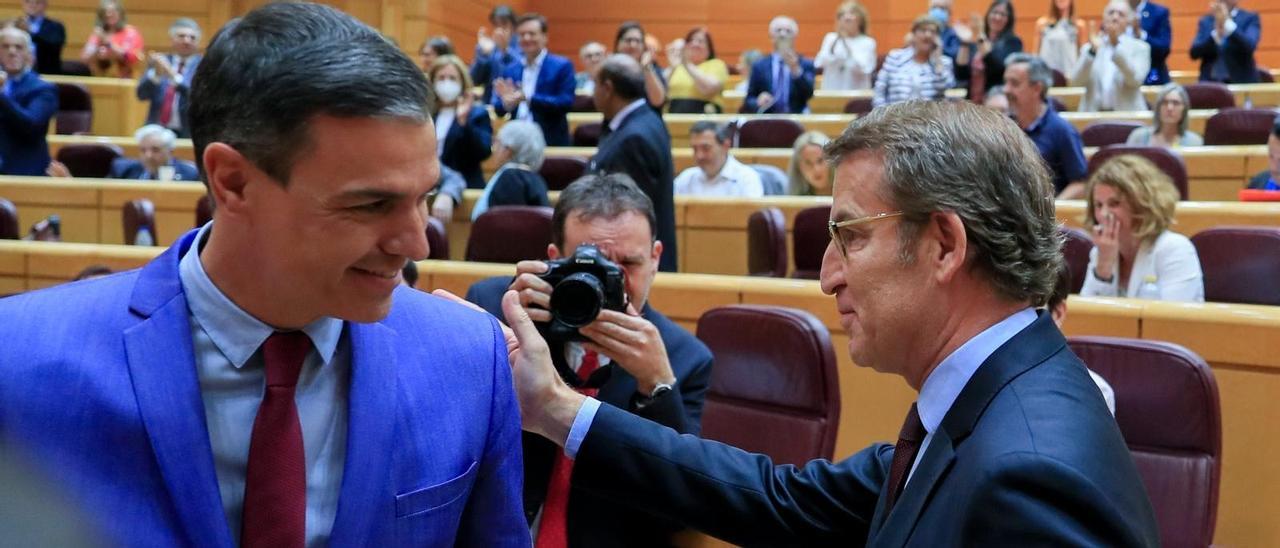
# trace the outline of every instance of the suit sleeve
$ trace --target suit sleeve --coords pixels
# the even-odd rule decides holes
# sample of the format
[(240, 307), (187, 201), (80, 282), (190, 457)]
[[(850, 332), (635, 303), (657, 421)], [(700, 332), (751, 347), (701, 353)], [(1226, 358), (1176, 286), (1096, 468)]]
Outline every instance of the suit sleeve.
[(742, 109), (746, 113), (755, 113), (760, 109), (757, 100), (758, 95), (766, 91), (761, 73), (761, 63), (758, 62), (752, 66), (749, 78), (748, 87)]
[(49, 121), (54, 115), (58, 108), (58, 95), (55, 87), (51, 85), (41, 87), (34, 92), (30, 100), (25, 104), (19, 104), (9, 97), (0, 94), (0, 118), (3, 122), (4, 130), (14, 135), (29, 137), (39, 136), (47, 131)]
[[(508, 114), (499, 95), (495, 90), (490, 99), (490, 103), (499, 117), (505, 116)], [(499, 76), (506, 78), (510, 78), (514, 79), (516, 75), (514, 72), (504, 69), (499, 72)], [(516, 70), (519, 70), (518, 65)]]
[(1147, 41), (1150, 46), (1152, 60), (1164, 60), (1169, 54), (1171, 46), (1171, 25), (1168, 10), (1161, 13), (1156, 19), (1152, 31), (1147, 34)]
[(143, 74), (136, 87), (135, 94), (139, 101), (154, 101), (159, 96), (160, 88), (160, 83), (151, 79), (154, 69), (147, 69)]
[(456, 155), (459, 165), (480, 164), (492, 154), (492, 126), (487, 109), (478, 105), (473, 107), (466, 124), (458, 127), (460, 134), (459, 146), (452, 151)]
[(814, 92), (815, 70), (813, 63), (806, 59), (800, 58), (801, 74), (792, 76), (790, 86), (790, 108), (793, 113), (799, 113), (805, 109)]
[(566, 114), (572, 106), (574, 100), (576, 83), (574, 77), (573, 68), (571, 63), (566, 62), (557, 66), (555, 75), (551, 82), (551, 90), (542, 90), (539, 86), (535, 86), (535, 94), (529, 99), (529, 106), (531, 110), (535, 110), (554, 115)]
[(1212, 36), (1213, 22), (1210, 16), (1202, 17), (1198, 25), (1197, 33), (1193, 40), (1189, 53), (1191, 59), (1198, 60), (1217, 53), (1217, 45), (1213, 40)]
[(1224, 40), (1224, 47), (1228, 47), (1234, 51), (1244, 59), (1253, 55), (1260, 37), (1260, 28), (1259, 17), (1255, 14), (1247, 18), (1239, 27)]

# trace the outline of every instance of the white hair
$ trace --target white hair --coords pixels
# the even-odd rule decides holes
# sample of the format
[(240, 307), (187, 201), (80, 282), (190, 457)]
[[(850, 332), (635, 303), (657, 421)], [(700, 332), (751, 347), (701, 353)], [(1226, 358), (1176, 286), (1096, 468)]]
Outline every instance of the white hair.
[(532, 122), (516, 120), (505, 123), (498, 131), (497, 139), (502, 146), (510, 150), (512, 154), (511, 161), (529, 166), (533, 170), (538, 170), (543, 163), (546, 144), (540, 127)]
[(26, 31), (15, 26), (10, 25), (2, 28), (0, 28), (0, 35), (5, 34), (13, 34), (22, 38), (25, 42), (28, 54), (34, 52), (34, 44), (31, 35)]
[(137, 130), (134, 135), (136, 141), (141, 144), (144, 139), (153, 136), (159, 136), (163, 145), (167, 150), (171, 151), (175, 148), (177, 136), (172, 130), (156, 124), (148, 124)]
[(202, 35), (202, 31), (198, 23), (193, 19), (185, 17), (182, 17), (175, 20), (171, 25), (167, 31), (172, 38), (178, 29), (188, 29), (194, 31), (198, 40)]

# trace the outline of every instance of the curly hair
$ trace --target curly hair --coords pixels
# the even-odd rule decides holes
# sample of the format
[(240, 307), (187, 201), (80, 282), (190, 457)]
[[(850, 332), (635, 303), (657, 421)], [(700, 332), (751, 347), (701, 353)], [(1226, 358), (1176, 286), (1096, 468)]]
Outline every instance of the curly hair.
[(1133, 212), (1135, 224), (1133, 228), (1134, 236), (1141, 241), (1152, 241), (1172, 225), (1179, 194), (1171, 179), (1151, 161), (1136, 155), (1121, 155), (1104, 162), (1087, 181), (1085, 216), (1082, 223), (1091, 231), (1098, 223), (1095, 213), (1093, 196), (1098, 184), (1109, 185), (1119, 191)]

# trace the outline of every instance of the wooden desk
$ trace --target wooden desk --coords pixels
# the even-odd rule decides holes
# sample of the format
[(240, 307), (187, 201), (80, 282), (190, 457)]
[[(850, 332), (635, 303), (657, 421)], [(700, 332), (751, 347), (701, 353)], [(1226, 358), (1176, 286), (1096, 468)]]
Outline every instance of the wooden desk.
[(82, 178), (76, 179), (58, 179), (3, 176), (0, 180), (0, 195), (13, 202), (18, 211), (20, 225), (24, 230), (39, 220), (53, 214), (61, 215), (63, 241), (104, 244), (122, 244), (124, 240), (121, 208), (126, 201), (141, 198), (150, 199), (156, 206), (157, 245), (168, 245), (180, 235), (194, 226), (195, 203), (206, 193), (203, 184), (187, 182), (161, 183)]
[[(56, 158), (58, 152), (62, 147), (72, 144), (104, 143), (117, 146), (122, 149), (124, 156), (131, 158), (141, 158), (141, 153), (136, 140), (130, 136), (119, 136), (115, 137), (74, 135), (49, 135), (47, 138), (51, 156)], [(174, 156), (194, 163), (194, 147), (191, 139), (178, 139), (175, 144)]]

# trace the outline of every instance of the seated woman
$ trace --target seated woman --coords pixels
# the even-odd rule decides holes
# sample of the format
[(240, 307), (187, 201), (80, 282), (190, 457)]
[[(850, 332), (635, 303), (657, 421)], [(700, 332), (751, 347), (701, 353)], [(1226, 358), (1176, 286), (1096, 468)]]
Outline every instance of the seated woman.
[(1092, 231), (1095, 247), (1092, 251), (1081, 295), (1088, 296), (1152, 298), (1161, 300), (1195, 302), (1204, 302), (1203, 275), (1195, 248), (1187, 237), (1169, 230), (1178, 200), (1178, 192), (1169, 178), (1147, 159), (1134, 155), (1123, 155), (1108, 160), (1089, 178), (1084, 226)]
[(500, 129), (493, 145), (493, 154), (500, 167), (489, 180), (482, 195), (474, 207), (471, 216), (473, 221), (490, 208), (499, 206), (522, 205), (549, 206), (547, 184), (538, 172), (543, 162), (546, 144), (540, 128), (532, 122), (516, 120), (505, 123)]
[(1137, 146), (1159, 146), (1169, 148), (1176, 148), (1186, 146), (1203, 146), (1203, 138), (1195, 132), (1188, 130), (1189, 118), (1189, 96), (1185, 88), (1177, 84), (1171, 83), (1162, 88), (1157, 96), (1153, 113), (1153, 125), (1136, 129), (1128, 136), (1126, 144)]
[(721, 60), (716, 58), (712, 38), (705, 27), (696, 27), (685, 36), (683, 49), (677, 64), (672, 67), (668, 83), (668, 113), (691, 113), (698, 114), (723, 112), (722, 92), (729, 75), (728, 66)]
[(665, 103), (666, 97), (666, 82), (664, 78), (653, 48), (648, 47), (646, 43), (646, 34), (641, 24), (635, 21), (625, 21), (620, 26), (615, 37), (614, 52), (629, 55), (646, 68), (645, 75), (645, 90), (649, 105), (656, 110), (661, 110)]
[(1101, 31), (1091, 37), (1089, 42), (1081, 48), (1079, 56), (1069, 75), (1070, 85), (1086, 88), (1077, 110), (1083, 112), (1116, 111), (1145, 111), (1148, 107), (1141, 88), (1150, 68), (1150, 47), (1145, 41), (1128, 36), (1125, 32), (1130, 29), (1134, 14), (1127, 0), (1112, 0), (1105, 6)]
[(832, 171), (823, 158), (823, 147), (830, 141), (826, 135), (818, 131), (808, 131), (801, 134), (796, 140), (793, 146), (793, 153), (788, 165), (788, 194), (810, 196), (829, 196), (832, 192)]
[(935, 18), (925, 15), (915, 19), (911, 28), (910, 43), (907, 47), (891, 51), (887, 56), (876, 78), (872, 103), (874, 107), (904, 101), (920, 99), (943, 100), (947, 89), (955, 85), (955, 77), (951, 59), (943, 54), (940, 41), (941, 25)]
[(846, 1), (838, 7), (836, 15), (836, 31), (826, 34), (814, 62), (816, 68), (824, 69), (821, 90), (846, 90), (869, 89), (872, 84), (871, 76), (876, 70), (877, 58), (876, 41), (866, 34), (868, 16), (865, 8), (855, 1)]
[(89, 66), (93, 75), (124, 78), (133, 78), (135, 70), (143, 56), (144, 42), (141, 34), (134, 26), (126, 24), (126, 15), (123, 6), (116, 0), (103, 0), (99, 3), (94, 31), (87, 39), (80, 59)]
[(444, 55), (435, 61), (427, 75), (434, 89), (437, 100), (432, 112), (437, 138), (437, 154), (443, 163), (459, 172), (467, 182), (468, 188), (483, 188), (484, 182), (481, 164), (491, 155), (492, 127), (488, 109), (481, 105), (477, 105), (471, 91), (472, 83), (464, 62), (456, 55)]

